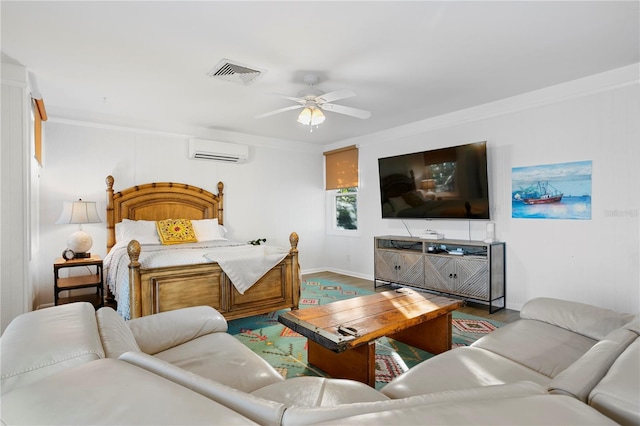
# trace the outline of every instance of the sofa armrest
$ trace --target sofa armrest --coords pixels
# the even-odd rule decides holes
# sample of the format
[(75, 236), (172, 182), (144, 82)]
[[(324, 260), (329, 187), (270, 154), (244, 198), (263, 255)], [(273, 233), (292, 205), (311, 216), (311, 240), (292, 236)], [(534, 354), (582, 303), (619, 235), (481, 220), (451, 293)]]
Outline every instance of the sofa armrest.
[[(321, 423), (325, 426), (334, 425), (338, 426), (357, 425), (365, 426), (378, 425), (471, 425), (479, 424), (488, 425), (558, 425), (567, 426), (571, 425), (580, 426), (593, 425), (601, 426), (618, 424), (590, 407), (570, 397), (559, 395), (532, 395), (526, 396), (498, 398), (490, 401), (482, 400), (474, 400), (395, 409), (362, 414), (339, 418)], [(282, 426), (297, 425), (297, 424), (284, 422)], [(308, 421), (304, 424), (312, 423)]]
[[(342, 404), (332, 406), (312, 407), (291, 406), (287, 408), (282, 422), (283, 426), (294, 425), (307, 425), (326, 422), (333, 422), (340, 423), (340, 419), (363, 414), (380, 413), (392, 410), (404, 410), (431, 405), (435, 406), (450, 403), (455, 404), (476, 401), (487, 401), (486, 406), (491, 406), (493, 400), (522, 397), (548, 395), (542, 386), (531, 382), (524, 381), (510, 384), (486, 386), (461, 390), (439, 392), (397, 399), (369, 402)], [(399, 424), (392, 422), (388, 424)]]
[(607, 373), (612, 365), (631, 343), (637, 340), (638, 334), (623, 327), (613, 331), (604, 339), (597, 343), (579, 359), (566, 369), (557, 375), (548, 385), (548, 392), (572, 396), (586, 403), (590, 392)]
[(594, 306), (571, 301), (548, 298), (536, 298), (525, 303), (520, 312), (520, 318), (536, 320), (560, 327), (596, 340), (601, 340), (610, 332), (628, 323), (634, 319), (634, 315), (619, 312)]
[(147, 371), (116, 359), (98, 359), (59, 372), (34, 383), (16, 389), (3, 395), (0, 424), (5, 425), (208, 425), (214, 424), (227, 425), (243, 425), (254, 424), (251, 420), (228, 408), (186, 388)]
[(102, 307), (95, 313), (98, 329), (106, 357), (111, 358), (118, 358), (122, 353), (130, 351), (141, 351), (130, 329), (124, 319), (113, 309), (109, 307)]
[(22, 314), (13, 319), (4, 332), (1, 339), (2, 352), (0, 358), (1, 383), (0, 387), (2, 395), (15, 388), (33, 383), (53, 374), (80, 364), (99, 359), (105, 356), (97, 328), (94, 308), (90, 303), (82, 302), (55, 306)]
[(588, 399), (588, 404), (615, 421), (623, 425), (640, 425), (640, 362), (640, 338), (638, 338), (617, 358), (605, 376), (590, 393)]
[(189, 389), (225, 406), (246, 417), (262, 425), (280, 425), (285, 408), (283, 404), (261, 398), (200, 376), (164, 361), (139, 352), (127, 352), (121, 355), (119, 359), (153, 373)]
[(200, 306), (174, 310), (134, 319), (126, 322), (134, 336), (137, 343), (142, 351), (152, 355), (187, 342), (207, 334), (227, 331), (227, 323), (224, 317), (214, 308), (207, 306)]

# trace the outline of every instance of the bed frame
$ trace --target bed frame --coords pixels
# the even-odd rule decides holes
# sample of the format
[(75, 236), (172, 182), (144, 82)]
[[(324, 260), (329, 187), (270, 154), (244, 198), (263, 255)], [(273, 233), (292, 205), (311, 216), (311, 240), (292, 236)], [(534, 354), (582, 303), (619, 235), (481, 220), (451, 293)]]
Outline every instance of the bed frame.
[[(191, 306), (208, 305), (216, 309), (229, 320), (261, 314), (287, 308), (297, 309), (300, 295), (300, 278), (297, 246), (299, 237), (294, 231), (289, 238), (291, 247), (288, 255), (243, 294), (239, 293), (217, 263), (211, 263), (153, 268), (143, 268), (139, 262), (141, 247), (137, 240), (132, 240), (128, 246), (131, 319), (139, 317)], [(139, 185), (117, 192), (113, 190), (114, 178), (109, 175), (106, 179), (107, 189), (107, 253), (115, 244), (115, 225), (124, 219), (137, 220), (160, 220), (175, 218), (195, 220), (217, 218), (219, 224), (223, 225), (223, 183), (219, 181), (217, 195), (203, 189), (186, 184), (165, 182)]]

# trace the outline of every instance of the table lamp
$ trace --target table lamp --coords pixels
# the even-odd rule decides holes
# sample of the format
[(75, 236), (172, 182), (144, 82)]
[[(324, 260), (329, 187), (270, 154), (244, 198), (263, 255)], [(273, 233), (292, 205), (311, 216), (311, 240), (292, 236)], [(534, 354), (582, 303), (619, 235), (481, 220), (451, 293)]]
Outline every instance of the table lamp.
[(421, 181), (421, 189), (426, 190), (425, 198), (435, 199), (436, 197), (434, 190), (436, 188), (436, 184), (434, 179), (426, 179)]
[(79, 230), (71, 234), (67, 241), (67, 249), (63, 255), (66, 260), (68, 257), (75, 258), (88, 258), (91, 256), (89, 252), (93, 242), (92, 238), (89, 234), (82, 230), (82, 224), (89, 223), (98, 223), (102, 222), (97, 212), (96, 202), (88, 201), (83, 201), (80, 199), (77, 201), (67, 201), (63, 202), (63, 210), (56, 224), (79, 224)]

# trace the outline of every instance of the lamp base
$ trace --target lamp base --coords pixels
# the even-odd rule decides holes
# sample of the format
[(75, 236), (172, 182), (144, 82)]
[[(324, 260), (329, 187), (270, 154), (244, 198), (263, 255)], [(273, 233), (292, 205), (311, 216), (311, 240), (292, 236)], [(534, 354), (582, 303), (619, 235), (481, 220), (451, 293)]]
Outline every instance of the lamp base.
[(83, 253), (89, 252), (93, 242), (91, 236), (83, 230), (78, 230), (70, 235), (67, 241), (67, 248), (71, 249), (76, 253), (76, 257), (78, 257), (78, 254)]

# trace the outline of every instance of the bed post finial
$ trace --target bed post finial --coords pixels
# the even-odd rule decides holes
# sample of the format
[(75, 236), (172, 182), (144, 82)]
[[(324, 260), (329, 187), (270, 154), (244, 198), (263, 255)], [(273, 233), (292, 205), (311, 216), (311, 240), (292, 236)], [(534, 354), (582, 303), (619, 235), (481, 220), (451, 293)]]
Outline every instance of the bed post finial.
[(140, 265), (138, 260), (141, 252), (141, 247), (140, 243), (136, 240), (131, 240), (127, 246), (127, 250), (130, 260), (130, 267), (139, 267)]
[(290, 253), (297, 253), (298, 251), (297, 246), (299, 241), (299, 237), (297, 233), (296, 232), (292, 232), (290, 235), (289, 242), (290, 240), (291, 248)]

